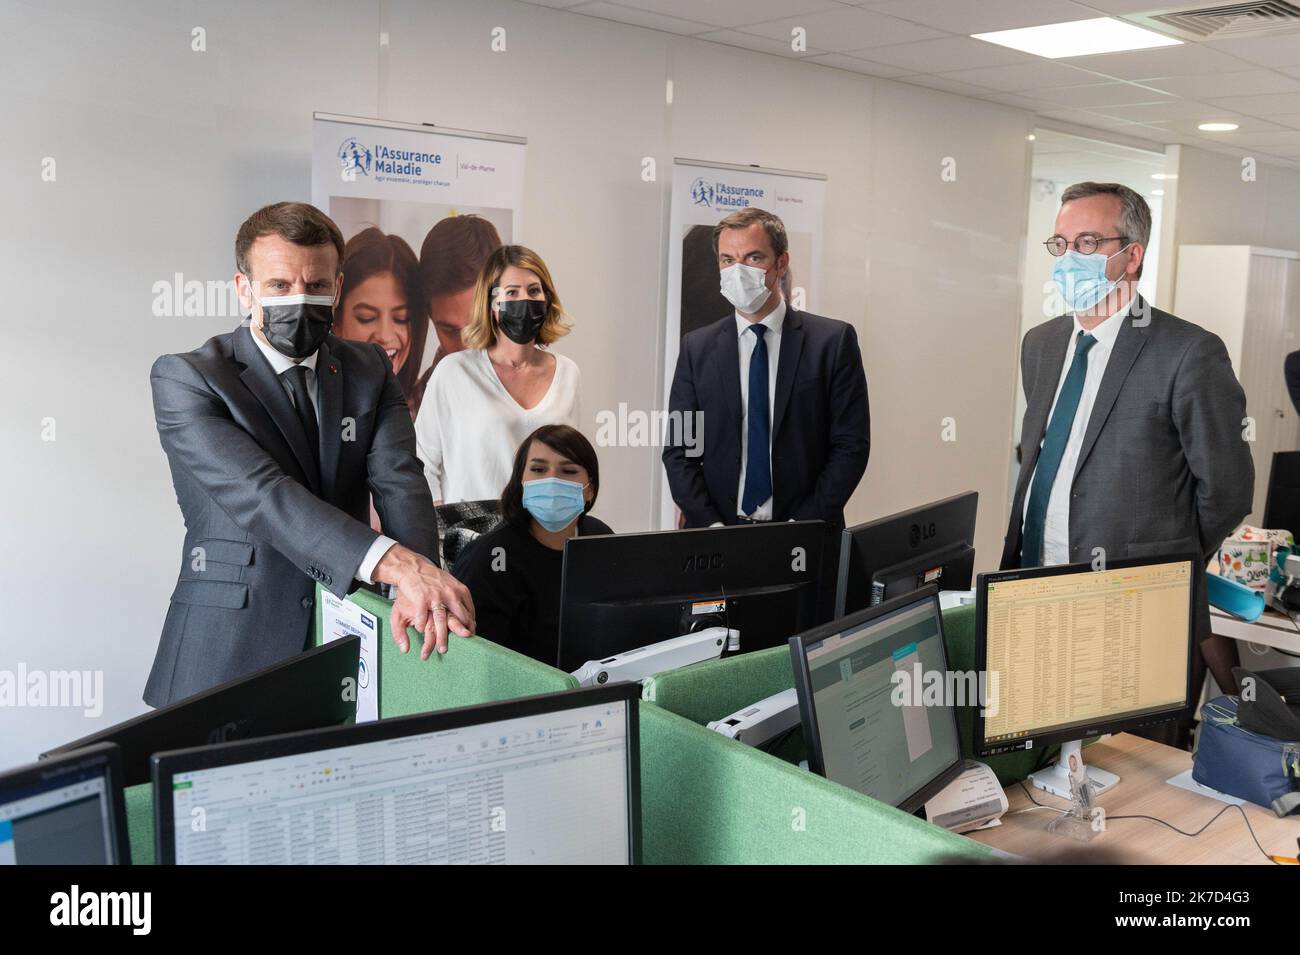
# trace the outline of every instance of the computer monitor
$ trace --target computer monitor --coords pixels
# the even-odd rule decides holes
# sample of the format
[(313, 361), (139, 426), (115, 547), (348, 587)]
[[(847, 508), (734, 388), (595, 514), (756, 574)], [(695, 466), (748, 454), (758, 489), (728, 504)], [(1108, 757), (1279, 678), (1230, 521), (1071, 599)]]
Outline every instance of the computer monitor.
[(637, 714), (639, 685), (618, 684), (157, 755), (153, 759), (155, 823), (160, 864), (422, 864), (461, 863), (624, 864), (639, 861), (639, 771)]
[(944, 590), (970, 590), (974, 561), (974, 539), (978, 492), (968, 492), (843, 530), (841, 534), (835, 615), (839, 617), (934, 583)]
[[(1080, 741), (1087, 737), (1133, 729), (1189, 715), (1194, 702), (1191, 661), (1194, 650), (1196, 555), (1110, 560), (1100, 569), (1081, 564), (980, 574), (977, 585), (976, 666), (989, 683), (989, 705), (976, 714), (973, 744), (979, 756), (1063, 744), (1058, 763), (1029, 777), (1038, 787), (1070, 799), (1069, 777), (1071, 753), (1081, 762)], [(1117, 776), (1089, 766), (1094, 792), (1101, 792), (1119, 780)]]
[[(789, 639), (789, 643), (810, 770), (902, 810), (914, 813), (962, 772), (963, 764), (955, 706), (956, 701), (947, 691), (950, 684), (937, 586), (927, 586), (922, 590), (855, 613)], [(927, 692), (938, 681), (940, 693)]]
[(827, 525), (821, 521), (802, 521), (571, 538), (565, 542), (557, 667), (570, 673), (587, 663), (710, 627), (723, 626), (739, 631), (741, 653), (785, 644), (790, 635), (831, 619), (832, 593), (822, 574), (830, 566)]
[(1272, 460), (1262, 526), (1272, 529), (1287, 529), (1300, 541), (1300, 451), (1274, 453)]
[(103, 743), (0, 774), (0, 865), (101, 865), (130, 864), (130, 856), (119, 751), (111, 744)]
[(150, 782), (150, 758), (155, 752), (345, 724), (355, 720), (360, 636), (347, 636), (316, 647), (259, 671), (115, 725), (42, 754), (43, 759), (101, 742), (114, 742), (121, 750), (125, 786)]

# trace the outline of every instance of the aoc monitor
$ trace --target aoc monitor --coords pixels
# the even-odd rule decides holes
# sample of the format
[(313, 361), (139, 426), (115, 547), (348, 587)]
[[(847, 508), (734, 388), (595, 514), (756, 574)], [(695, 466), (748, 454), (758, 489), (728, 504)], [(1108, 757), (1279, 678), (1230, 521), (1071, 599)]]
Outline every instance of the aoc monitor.
[(155, 752), (351, 723), (355, 719), (360, 637), (347, 636), (316, 647), (259, 671), (115, 725), (42, 754), (43, 759), (101, 742), (115, 743), (121, 750), (125, 786), (150, 782), (150, 758)]
[[(1036, 786), (1070, 798), (1068, 761), (1084, 738), (1133, 729), (1187, 716), (1194, 705), (1191, 664), (1194, 642), (1197, 557), (1191, 554), (1109, 561), (1098, 570), (1088, 563), (980, 574), (977, 586), (976, 667), (990, 685), (990, 703), (975, 714), (974, 749), (980, 757), (1062, 743), (1061, 756), (1055, 766), (1030, 776)], [(1089, 767), (1096, 793), (1118, 781), (1115, 775)]]
[(155, 755), (153, 761), (156, 842), (160, 864), (628, 864), (639, 861), (638, 684), (615, 683), (606, 686)]
[(0, 774), (0, 865), (101, 865), (130, 864), (130, 859), (120, 755), (113, 744), (102, 743)]
[[(900, 809), (914, 813), (962, 772), (963, 761), (954, 699), (943, 695), (950, 684), (937, 587), (931, 586), (867, 609), (790, 638), (789, 643), (809, 766), (813, 772)], [(935, 673), (944, 692), (936, 700), (926, 688), (933, 686)]]
[(935, 583), (941, 590), (969, 590), (974, 566), (974, 538), (978, 493), (968, 492), (843, 530), (841, 536), (835, 608), (837, 618)]
[(791, 635), (831, 619), (832, 592), (824, 578), (829, 574), (831, 541), (824, 521), (802, 521), (571, 538), (565, 542), (557, 667), (570, 673), (587, 663), (710, 627), (721, 626), (738, 630), (741, 652), (784, 645)]

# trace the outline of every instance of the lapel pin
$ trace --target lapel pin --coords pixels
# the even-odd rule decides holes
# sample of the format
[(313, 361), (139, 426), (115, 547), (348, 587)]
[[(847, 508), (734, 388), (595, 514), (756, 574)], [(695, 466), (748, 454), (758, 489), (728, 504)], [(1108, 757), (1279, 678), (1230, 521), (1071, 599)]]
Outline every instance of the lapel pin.
[(336, 375), (338, 370), (336, 365), (331, 364), (329, 367), (329, 372)]

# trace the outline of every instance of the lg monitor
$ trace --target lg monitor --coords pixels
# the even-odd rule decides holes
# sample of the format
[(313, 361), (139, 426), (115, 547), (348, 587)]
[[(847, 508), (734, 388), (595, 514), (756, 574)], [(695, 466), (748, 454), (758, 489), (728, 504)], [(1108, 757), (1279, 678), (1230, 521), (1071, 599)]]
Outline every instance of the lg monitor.
[(1273, 453), (1262, 525), (1267, 528), (1288, 530), (1300, 541), (1300, 451)]
[(784, 645), (791, 635), (831, 619), (832, 592), (823, 579), (830, 566), (827, 525), (819, 520), (571, 538), (565, 543), (557, 666), (570, 673), (587, 663), (717, 625), (738, 630), (741, 652)]
[(355, 718), (360, 636), (347, 636), (314, 648), (252, 674), (115, 725), (41, 755), (46, 758), (102, 742), (115, 743), (121, 750), (125, 786), (150, 782), (150, 758), (155, 752), (351, 723)]
[[(1194, 648), (1194, 600), (1197, 556), (1183, 555), (1109, 561), (1100, 570), (1084, 564), (980, 574), (977, 586), (976, 667), (988, 675), (991, 703), (976, 714), (973, 743), (979, 756), (1063, 744), (1057, 764), (1030, 776), (1037, 787), (1070, 799), (1069, 760), (1072, 753), (1081, 762), (1080, 741), (1091, 736), (1134, 729), (1186, 716), (1194, 704), (1191, 661)], [(1088, 766), (1094, 792), (1102, 792), (1119, 780), (1116, 775)]]
[[(916, 592), (849, 615), (788, 640), (810, 770), (904, 811), (914, 812), (962, 773), (963, 764), (954, 699), (946, 694), (949, 674), (937, 588), (931, 585)], [(942, 692), (936, 697), (926, 689), (934, 685), (937, 673)]]
[(944, 590), (969, 590), (974, 566), (974, 538), (978, 493), (969, 492), (843, 530), (841, 535), (835, 608), (837, 618), (934, 583)]
[(130, 859), (120, 755), (115, 745), (103, 743), (0, 774), (0, 865), (102, 865), (129, 864)]
[(156, 843), (161, 864), (438, 864), (467, 863), (624, 864), (639, 861), (638, 684), (620, 684), (155, 755), (153, 765)]

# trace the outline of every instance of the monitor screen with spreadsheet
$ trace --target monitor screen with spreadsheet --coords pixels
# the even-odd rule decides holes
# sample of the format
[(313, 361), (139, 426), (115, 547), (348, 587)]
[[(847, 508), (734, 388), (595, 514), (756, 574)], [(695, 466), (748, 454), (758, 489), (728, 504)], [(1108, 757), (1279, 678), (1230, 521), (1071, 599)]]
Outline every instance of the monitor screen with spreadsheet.
[(639, 837), (639, 789), (636, 710), (639, 686), (621, 684), (154, 756), (155, 819), (161, 864), (426, 864), (465, 863), (624, 864), (637, 861)]
[(1179, 716), (1191, 706), (1190, 665), (1194, 632), (1193, 596), (1196, 591), (1196, 557), (1179, 555), (1156, 559), (1110, 561), (1100, 569), (1084, 564), (980, 575), (977, 590), (976, 666), (987, 674), (992, 702), (975, 720), (975, 746), (982, 756), (1129, 729)]

